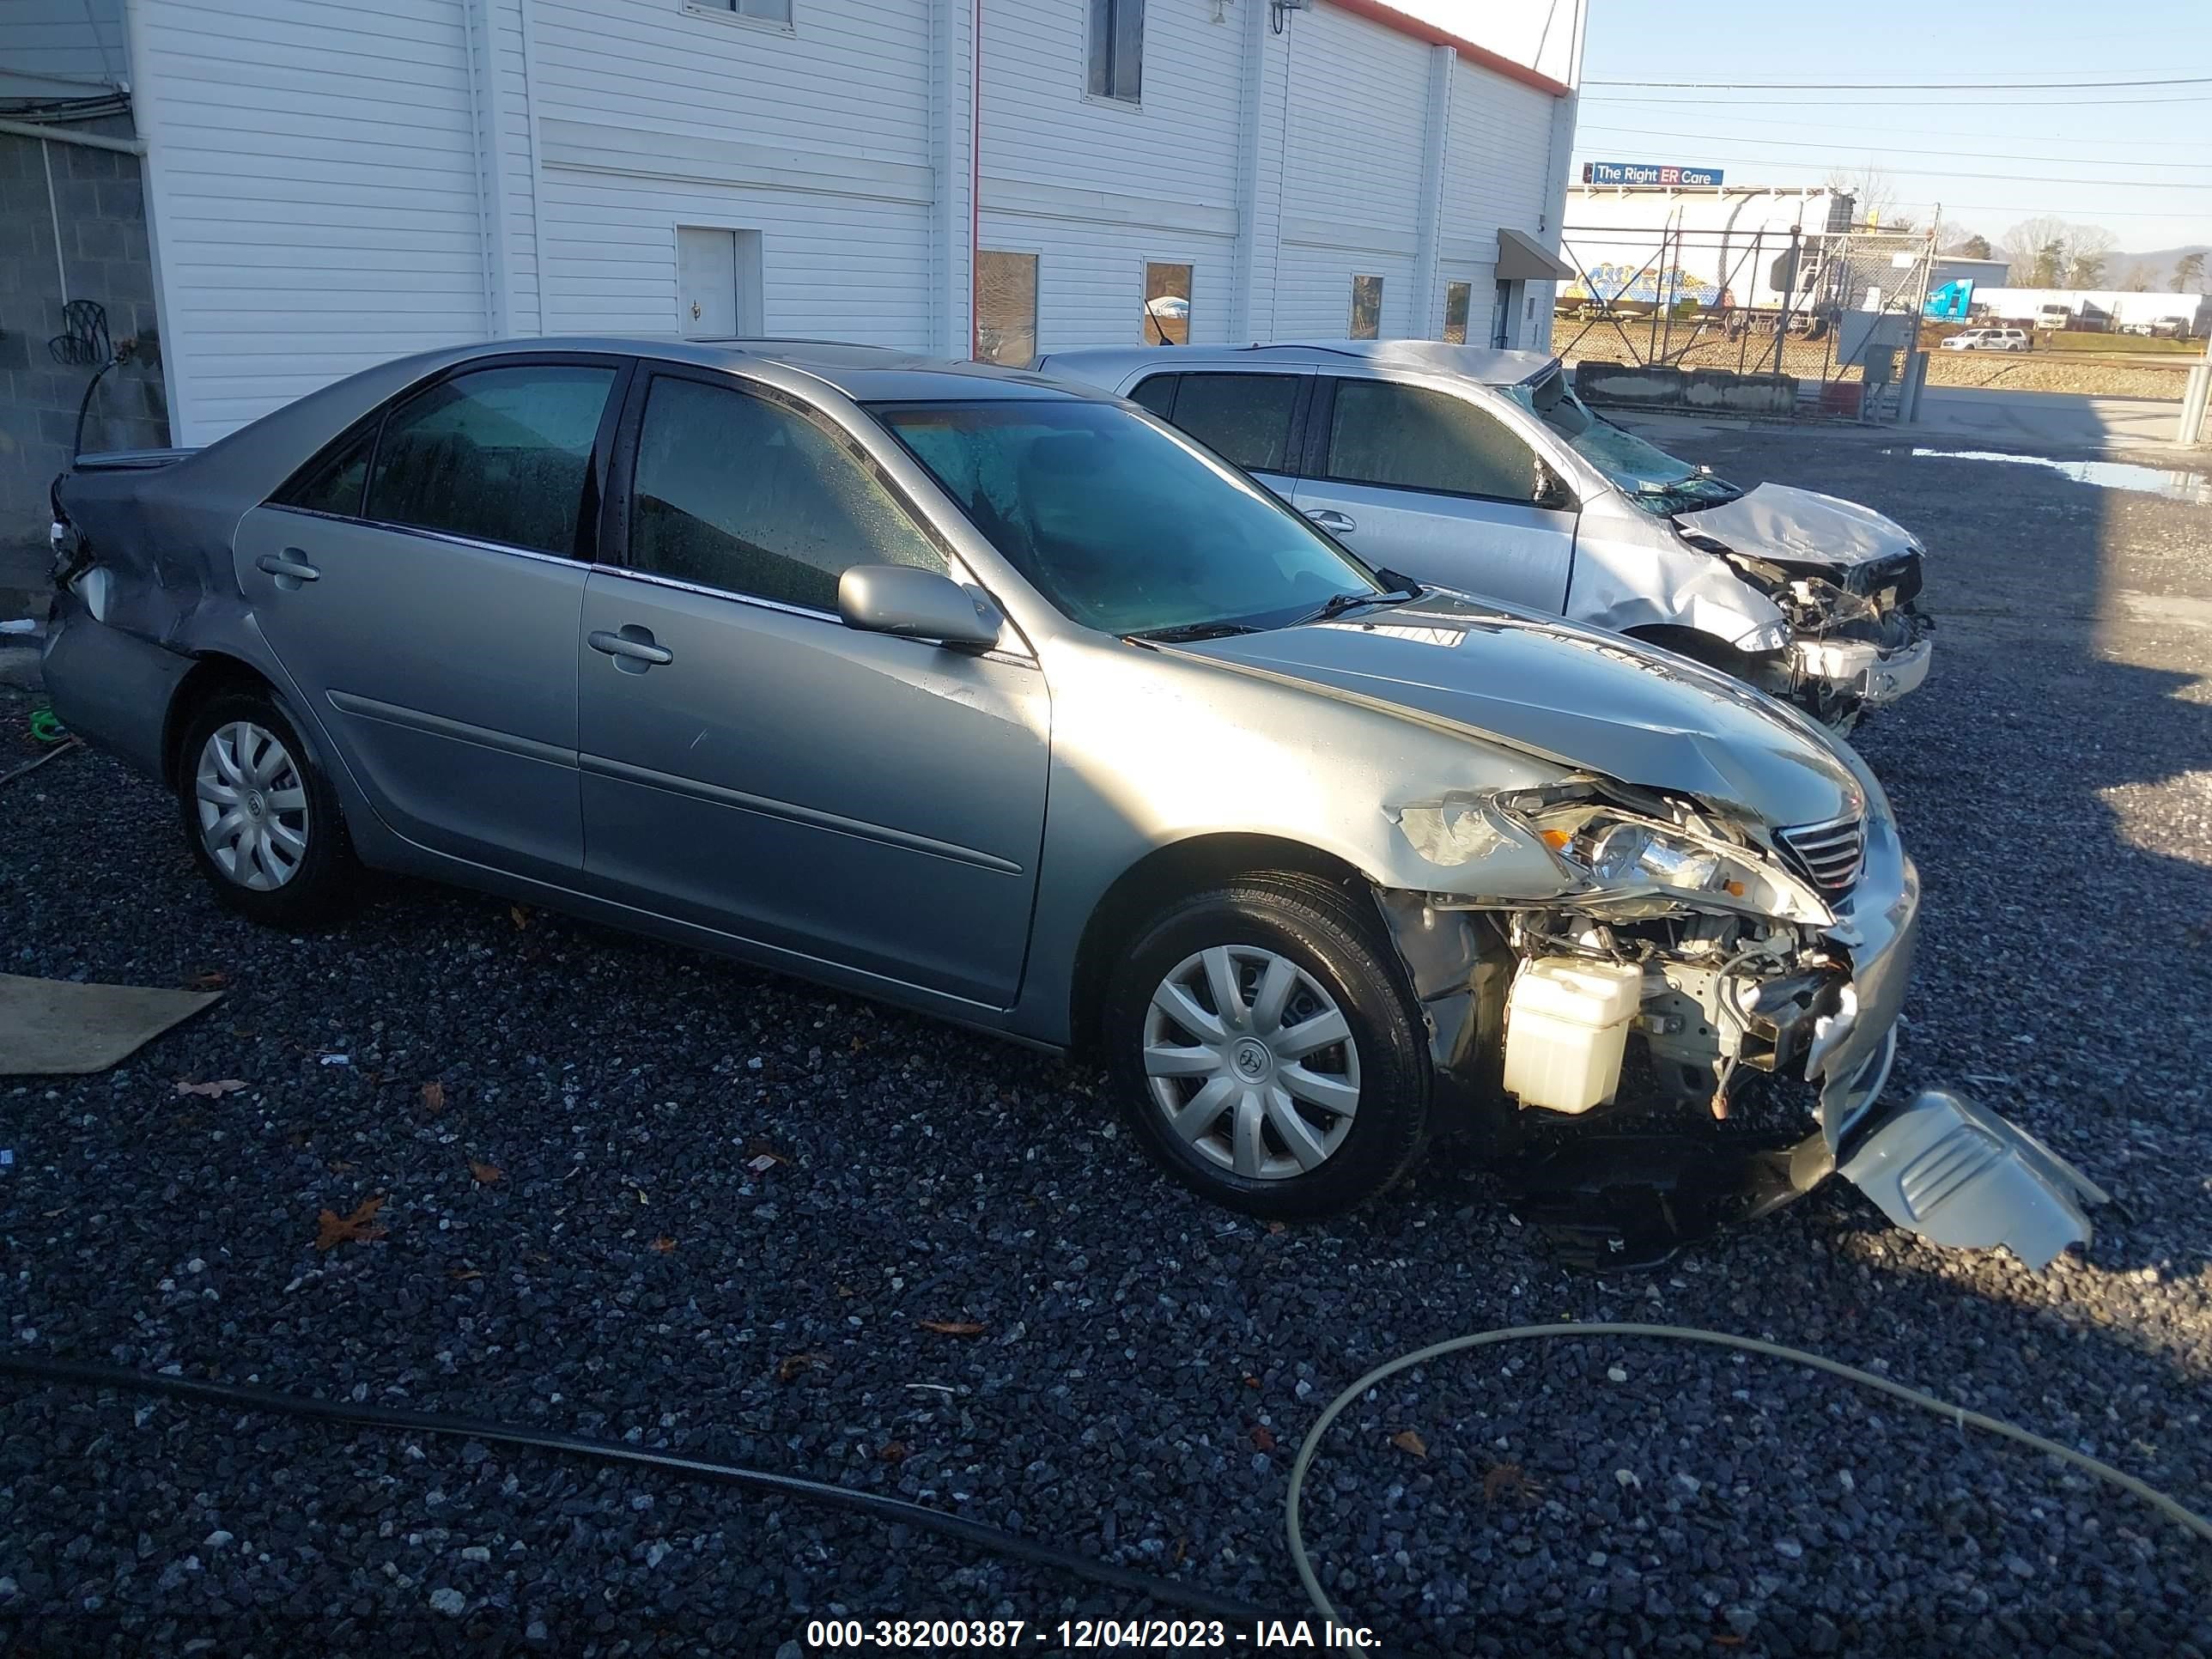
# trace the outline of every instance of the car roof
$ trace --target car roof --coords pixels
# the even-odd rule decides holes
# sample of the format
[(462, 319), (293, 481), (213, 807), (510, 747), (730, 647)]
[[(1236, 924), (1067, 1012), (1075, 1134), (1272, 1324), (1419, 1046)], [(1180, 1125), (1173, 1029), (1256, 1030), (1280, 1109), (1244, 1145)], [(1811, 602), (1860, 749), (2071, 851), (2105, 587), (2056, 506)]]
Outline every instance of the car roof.
[(611, 352), (702, 368), (735, 370), (757, 362), (779, 364), (812, 376), (860, 402), (1081, 398), (1083, 392), (1027, 370), (936, 358), (898, 349), (811, 339), (750, 337), (706, 340), (622, 337), (565, 337), (504, 340), (473, 349), (471, 356), (550, 351)]
[(1447, 374), (1494, 386), (1520, 386), (1556, 366), (1557, 359), (1544, 352), (1505, 349), (1414, 339), (1292, 341), (1243, 345), (1146, 346), (1086, 349), (1048, 353), (1039, 361), (1043, 373), (1072, 372), (1089, 380), (1112, 380), (1148, 366), (1255, 368), (1262, 363), (1304, 367), (1340, 366), (1348, 359), (1375, 365)]

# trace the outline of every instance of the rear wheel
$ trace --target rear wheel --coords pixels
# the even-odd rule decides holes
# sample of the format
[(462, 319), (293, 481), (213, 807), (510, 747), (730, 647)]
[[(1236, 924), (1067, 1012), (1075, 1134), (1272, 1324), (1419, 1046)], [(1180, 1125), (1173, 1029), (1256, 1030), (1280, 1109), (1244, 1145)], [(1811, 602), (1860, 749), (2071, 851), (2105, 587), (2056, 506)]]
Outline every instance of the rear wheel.
[(237, 690), (214, 696), (194, 716), (181, 741), (178, 781), (183, 826), (192, 855), (222, 903), (254, 921), (279, 927), (305, 927), (330, 918), (349, 895), (356, 865), (333, 789), (313, 762), (293, 723), (268, 694)]
[(1144, 928), (1115, 970), (1107, 998), (1105, 1036), (1116, 1089), (1139, 1139), (1175, 1178), (1209, 1198), (1251, 1214), (1284, 1218), (1326, 1215), (1353, 1207), (1388, 1188), (1409, 1169), (1426, 1139), (1431, 1095), (1424, 1024), (1376, 921), (1328, 883), (1295, 876), (1255, 876), (1195, 896), (1164, 910)]

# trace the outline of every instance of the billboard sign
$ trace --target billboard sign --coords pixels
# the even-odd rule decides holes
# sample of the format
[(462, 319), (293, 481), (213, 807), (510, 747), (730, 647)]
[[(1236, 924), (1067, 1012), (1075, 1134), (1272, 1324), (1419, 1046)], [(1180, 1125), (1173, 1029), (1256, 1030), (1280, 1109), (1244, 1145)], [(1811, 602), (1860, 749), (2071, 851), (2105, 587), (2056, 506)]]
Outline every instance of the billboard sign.
[(1588, 161), (1582, 167), (1582, 182), (1588, 185), (1693, 186), (1718, 186), (1723, 181), (1723, 169), (1711, 167), (1633, 163)]

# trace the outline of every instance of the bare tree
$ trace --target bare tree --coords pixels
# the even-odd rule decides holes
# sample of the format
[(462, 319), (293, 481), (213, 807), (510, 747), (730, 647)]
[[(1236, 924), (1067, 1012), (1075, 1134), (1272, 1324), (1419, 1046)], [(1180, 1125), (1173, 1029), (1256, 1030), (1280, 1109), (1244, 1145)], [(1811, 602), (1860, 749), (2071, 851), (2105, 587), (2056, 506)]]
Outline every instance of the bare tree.
[(2130, 267), (2124, 282), (2124, 287), (2129, 291), (2140, 293), (2151, 291), (2155, 286), (2157, 272), (2148, 264), (2138, 261)]
[[(1965, 225), (1951, 221), (1939, 219), (1934, 228), (1935, 244), (1940, 252), (1972, 258), (1989, 258), (1987, 240), (1971, 231)], [(1978, 252), (1972, 251), (1977, 244), (1981, 251)]]
[(2202, 291), (2205, 270), (2206, 255), (2203, 250), (2195, 250), (2182, 254), (2176, 262), (2172, 284), (2173, 291), (2179, 293)]
[(2107, 264), (2118, 242), (2116, 235), (2101, 227), (2094, 225), (2077, 225), (2070, 227), (2066, 243), (2067, 284), (2076, 289), (2096, 289), (2105, 281)]
[(2094, 287), (2104, 279), (2106, 267), (2117, 244), (2117, 238), (2102, 226), (2073, 223), (2052, 216), (2042, 216), (2017, 223), (2006, 232), (1998, 245), (1999, 252), (2011, 264), (2014, 278), (2031, 287)]
[(1870, 162), (1860, 169), (1832, 169), (1823, 184), (1831, 193), (1850, 195), (1855, 202), (1854, 219), (1856, 222), (1878, 225), (1882, 228), (1911, 229), (1911, 220), (1897, 216), (1898, 188), (1890, 175)]
[(2000, 254), (2011, 264), (2014, 276), (2027, 286), (2055, 286), (2057, 252), (2064, 248), (2070, 228), (2063, 220), (2050, 216), (2042, 216), (2019, 222), (2004, 232), (1997, 245)]

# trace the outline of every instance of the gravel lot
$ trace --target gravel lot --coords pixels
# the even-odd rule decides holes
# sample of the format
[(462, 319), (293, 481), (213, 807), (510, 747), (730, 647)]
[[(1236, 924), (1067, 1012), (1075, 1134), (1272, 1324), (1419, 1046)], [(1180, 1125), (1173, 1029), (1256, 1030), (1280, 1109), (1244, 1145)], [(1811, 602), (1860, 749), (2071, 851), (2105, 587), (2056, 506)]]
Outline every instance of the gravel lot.
[[(1928, 386), (2181, 401), (2192, 358), (2090, 356), (2068, 351), (2040, 349), (2024, 354), (1938, 349), (1929, 350)], [(1686, 368), (1745, 367), (1750, 373), (1773, 367), (1772, 337), (1765, 336), (1764, 363), (1758, 336), (1745, 343), (1713, 337), (1684, 350), (1689, 331), (1678, 328), (1670, 348), (1663, 327), (1657, 344), (1667, 360)], [(1784, 355), (1784, 371), (1809, 380), (1856, 381), (1863, 376), (1856, 364), (1838, 366), (1832, 341), (1790, 340)], [(1591, 328), (1567, 354), (1570, 358), (1626, 362), (1647, 356), (1652, 345), (1647, 328), (1627, 327), (1635, 357), (1609, 325), (1600, 324)], [(1558, 330), (1563, 343), (1583, 325), (1561, 321)]]
[[(1201, 1206), (1152, 1175), (1084, 1072), (854, 1000), (473, 897), (392, 884), (338, 932), (296, 942), (220, 914), (189, 869), (168, 801), (107, 760), (76, 753), (8, 787), (0, 819), (0, 965), (17, 972), (169, 984), (222, 974), (225, 1001), (105, 1076), (0, 1089), (6, 1340), (14, 1348), (628, 1438), (884, 1490), (1300, 1613), (1279, 1510), (1297, 1439), (1335, 1390), (1382, 1358), (1468, 1329), (1565, 1317), (1698, 1323), (1807, 1346), (2063, 1438), (2212, 1510), (2212, 508), (1990, 462), (1902, 459), (1873, 436), (1684, 429), (1674, 447), (1737, 479), (1805, 483), (1879, 505), (1924, 534), (1942, 630), (1936, 679), (1862, 735), (1923, 868), (1929, 911), (1899, 1084), (1956, 1083), (2002, 1104), (2117, 1192), (2092, 1255), (2031, 1277), (2007, 1255), (1943, 1253), (1899, 1233), (1840, 1184), (1644, 1276), (1589, 1279), (1548, 1259), (1480, 1172), (1444, 1162), (1359, 1218), (1279, 1232)], [(1340, 1605), (1407, 1652), (2212, 1655), (2212, 1553), (2132, 1499), (1821, 1376), (1707, 1350), (1594, 1341), (1487, 1352), (1404, 1376), (1341, 1420), (1311, 1486), (1308, 1536)], [(1060, 1618), (1151, 1610), (1048, 1573), (804, 1506), (466, 1445), (0, 1382), (0, 1645), (34, 1653), (299, 1652), (774, 1653), (825, 1613)], [(382, 1194), (385, 1237), (316, 1252), (317, 1215)], [(0, 769), (28, 753), (22, 701), (0, 704)], [(178, 1096), (179, 1079), (246, 1083), (219, 1100)]]

